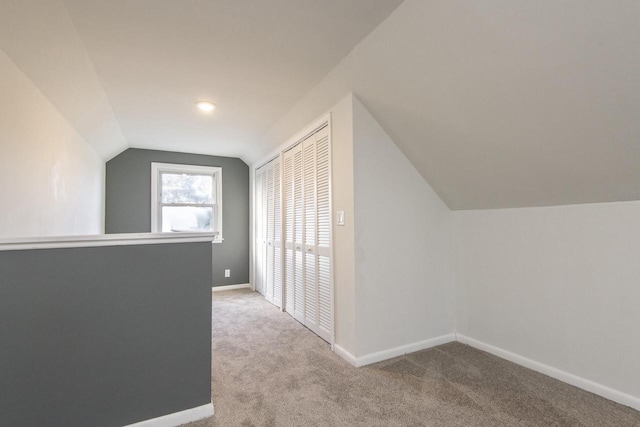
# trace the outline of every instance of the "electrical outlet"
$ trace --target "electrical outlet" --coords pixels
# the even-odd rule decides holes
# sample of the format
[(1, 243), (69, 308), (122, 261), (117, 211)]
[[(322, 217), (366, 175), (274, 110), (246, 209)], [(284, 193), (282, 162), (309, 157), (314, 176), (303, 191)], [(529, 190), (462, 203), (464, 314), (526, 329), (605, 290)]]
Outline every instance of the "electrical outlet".
[(230, 269), (225, 269), (225, 277), (228, 277), (226, 278), (230, 277)]

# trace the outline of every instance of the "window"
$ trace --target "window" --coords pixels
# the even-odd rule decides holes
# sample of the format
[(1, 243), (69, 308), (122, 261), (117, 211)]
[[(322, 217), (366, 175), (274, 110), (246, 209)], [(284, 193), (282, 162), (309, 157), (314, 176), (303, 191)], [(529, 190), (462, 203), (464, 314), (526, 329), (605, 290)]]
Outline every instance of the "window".
[(221, 195), (222, 167), (213, 167), (159, 163), (152, 163), (152, 205), (151, 214), (152, 232), (217, 232), (216, 240), (222, 240), (222, 204)]

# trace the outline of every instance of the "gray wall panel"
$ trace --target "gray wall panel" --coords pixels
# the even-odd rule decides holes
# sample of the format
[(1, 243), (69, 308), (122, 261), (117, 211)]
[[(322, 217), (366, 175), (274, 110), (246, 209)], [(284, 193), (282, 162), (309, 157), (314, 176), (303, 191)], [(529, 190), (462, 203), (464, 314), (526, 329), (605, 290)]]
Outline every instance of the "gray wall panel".
[[(215, 245), (214, 274), (214, 286), (249, 283), (249, 167), (240, 159), (234, 158), (138, 149), (129, 149), (107, 162), (106, 169), (105, 233), (134, 233), (151, 231), (151, 163), (155, 162), (222, 167), (223, 219), (223, 232), (224, 242)], [(231, 278), (224, 278), (224, 269), (231, 269)]]
[(0, 426), (114, 426), (127, 424), (210, 403), (211, 328), (211, 243), (182, 243), (170, 244), (0, 252)]

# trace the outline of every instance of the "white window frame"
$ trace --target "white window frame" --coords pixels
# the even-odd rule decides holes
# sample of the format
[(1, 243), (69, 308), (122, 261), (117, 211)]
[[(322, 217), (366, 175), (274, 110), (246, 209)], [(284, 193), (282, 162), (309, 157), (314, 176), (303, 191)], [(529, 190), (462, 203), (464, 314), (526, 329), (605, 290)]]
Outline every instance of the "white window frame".
[(218, 230), (214, 231), (215, 237), (214, 242), (218, 242), (222, 241), (222, 226), (223, 222), (222, 211), (222, 167), (216, 167), (179, 164), (162, 163), (152, 162), (151, 175), (151, 231), (155, 233), (162, 233), (162, 221), (161, 216), (162, 212), (161, 207), (161, 181), (160, 177), (162, 173), (194, 174), (201, 175), (210, 175), (214, 178), (216, 194), (216, 203), (214, 209), (217, 209), (218, 226)]

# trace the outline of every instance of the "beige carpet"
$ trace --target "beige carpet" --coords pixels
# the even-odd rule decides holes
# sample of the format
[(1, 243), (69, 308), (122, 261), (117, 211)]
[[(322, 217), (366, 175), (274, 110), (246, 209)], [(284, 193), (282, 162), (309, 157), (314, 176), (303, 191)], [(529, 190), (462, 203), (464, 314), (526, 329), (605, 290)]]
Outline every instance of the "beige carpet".
[(213, 369), (212, 392), (215, 411), (214, 417), (187, 425), (191, 427), (228, 426), (632, 426), (640, 426), (640, 413), (589, 393), (459, 343), (453, 343), (414, 353), (358, 369), (352, 367), (331, 351), (329, 345), (263, 299), (259, 294), (245, 290), (215, 293), (213, 303)]

